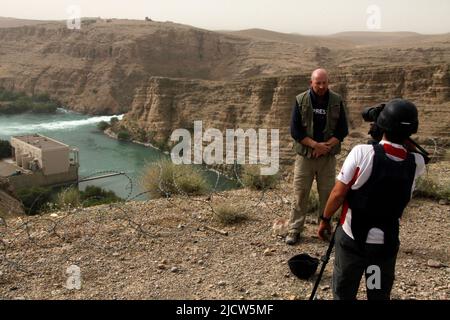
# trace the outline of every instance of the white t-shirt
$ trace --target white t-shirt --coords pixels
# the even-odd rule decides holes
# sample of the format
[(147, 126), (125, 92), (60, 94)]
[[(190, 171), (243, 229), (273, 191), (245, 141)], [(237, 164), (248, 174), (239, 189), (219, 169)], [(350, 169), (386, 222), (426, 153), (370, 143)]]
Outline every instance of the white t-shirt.
[[(371, 174), (373, 165), (374, 152), (373, 145), (358, 145), (353, 148), (345, 160), (341, 170), (337, 177), (338, 180), (347, 185), (351, 183), (351, 189), (356, 190), (362, 187), (368, 180)], [(395, 161), (402, 161), (406, 159), (407, 151), (402, 145), (383, 140), (379, 143), (383, 145), (387, 157)], [(341, 221), (344, 219), (343, 224), (343, 231), (354, 240), (351, 228), (351, 222), (352, 216), (351, 209), (344, 203)], [(367, 236), (366, 243), (377, 244), (384, 244), (384, 232), (378, 228), (371, 228)], [(414, 180), (411, 191), (411, 196), (415, 188), (415, 184), (417, 177), (423, 174), (425, 170), (425, 165), (423, 157), (417, 153), (413, 153), (416, 164), (416, 168)]]

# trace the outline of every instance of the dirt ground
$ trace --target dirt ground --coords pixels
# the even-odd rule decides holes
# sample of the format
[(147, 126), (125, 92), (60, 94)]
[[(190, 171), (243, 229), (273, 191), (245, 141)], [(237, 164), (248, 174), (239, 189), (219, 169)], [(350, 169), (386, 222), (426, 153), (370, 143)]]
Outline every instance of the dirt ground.
[[(272, 226), (275, 219), (287, 218), (291, 205), (292, 192), (289, 185), (264, 193), (243, 189), (214, 194), (209, 197), (163, 199), (77, 209), (34, 217), (11, 218), (0, 224), (0, 298), (5, 299), (308, 299), (316, 276), (307, 281), (301, 280), (291, 274), (286, 261), (296, 253), (305, 252), (320, 258), (325, 252), (328, 244), (316, 238), (317, 225), (312, 217), (308, 220), (303, 238), (297, 246), (286, 246), (282, 238), (274, 234)], [(412, 201), (404, 215), (401, 230), (401, 246), (397, 262), (396, 279), (392, 293), (392, 299), (450, 299), (450, 261), (449, 248), (450, 206), (434, 201), (418, 199)], [(250, 218), (237, 225), (221, 225), (214, 217), (213, 208), (222, 203), (239, 206)], [(318, 289), (318, 299), (332, 299), (330, 284), (333, 261), (333, 255)], [(359, 298), (365, 299), (364, 288), (361, 284)]]

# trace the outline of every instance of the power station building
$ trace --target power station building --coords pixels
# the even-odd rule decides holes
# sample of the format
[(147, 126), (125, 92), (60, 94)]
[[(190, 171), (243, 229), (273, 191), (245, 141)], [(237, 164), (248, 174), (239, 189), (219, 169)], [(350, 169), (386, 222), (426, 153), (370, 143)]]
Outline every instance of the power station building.
[(8, 161), (3, 161), (0, 165), (0, 176), (7, 177), (10, 183), (14, 186), (16, 190), (36, 186), (50, 186), (67, 185), (78, 182), (79, 154), (78, 150), (51, 138), (38, 134), (17, 136), (11, 138), (12, 158)]

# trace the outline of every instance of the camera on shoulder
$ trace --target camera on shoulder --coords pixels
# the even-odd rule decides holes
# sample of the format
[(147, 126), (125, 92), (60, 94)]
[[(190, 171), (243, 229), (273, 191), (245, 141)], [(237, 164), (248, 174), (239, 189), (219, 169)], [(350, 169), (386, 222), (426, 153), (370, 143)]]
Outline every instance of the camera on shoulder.
[[(381, 103), (369, 107), (365, 107), (362, 112), (362, 118), (367, 122), (371, 122), (369, 132), (368, 132), (373, 139), (368, 141), (369, 144), (376, 144), (380, 142), (386, 129), (389, 132), (396, 132), (405, 137), (405, 144), (413, 145), (413, 150), (410, 150), (418, 153), (422, 155), (427, 164), (430, 160), (429, 153), (425, 150), (412, 139), (411, 139), (410, 135), (417, 132), (418, 124), (418, 119), (416, 107), (411, 102), (400, 99), (394, 99), (388, 103), (389, 105), (388, 109), (378, 121), (378, 119), (383, 110), (385, 110), (386, 103)], [(411, 104), (415, 113), (411, 116), (406, 113)], [(392, 108), (396, 103), (399, 108), (395, 109), (395, 115), (393, 115)], [(409, 121), (406, 121), (399, 120), (399, 118), (407, 120)], [(401, 108), (404, 104), (408, 107)], [(411, 120), (407, 118), (412, 118), (412, 122)]]

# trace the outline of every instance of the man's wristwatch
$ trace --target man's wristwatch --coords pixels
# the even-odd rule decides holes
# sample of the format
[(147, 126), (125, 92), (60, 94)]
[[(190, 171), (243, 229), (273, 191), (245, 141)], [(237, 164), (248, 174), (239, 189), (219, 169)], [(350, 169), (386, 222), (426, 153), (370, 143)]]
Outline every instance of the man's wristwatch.
[(320, 220), (322, 220), (326, 222), (330, 222), (331, 220), (331, 216), (330, 218), (326, 218), (323, 214), (320, 216)]

